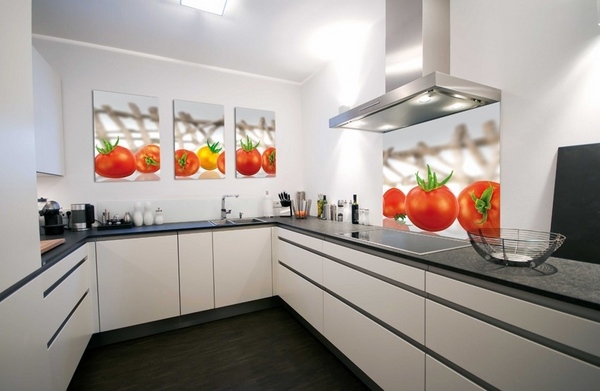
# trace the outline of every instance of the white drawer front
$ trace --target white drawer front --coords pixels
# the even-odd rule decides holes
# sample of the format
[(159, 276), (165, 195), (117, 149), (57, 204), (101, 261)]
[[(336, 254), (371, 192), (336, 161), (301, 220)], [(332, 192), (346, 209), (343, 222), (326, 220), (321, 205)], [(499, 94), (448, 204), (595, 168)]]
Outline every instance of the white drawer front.
[(430, 356), (426, 356), (426, 368), (425, 387), (427, 391), (446, 391), (450, 390), (465, 391), (480, 391), (485, 390), (468, 379), (434, 359)]
[(328, 294), (324, 292), (324, 335), (330, 341), (355, 364), (384, 390), (424, 390), (425, 354), (389, 331)]
[(86, 292), (90, 289), (90, 272), (89, 267), (90, 262), (87, 260), (71, 273), (44, 298), (45, 324), (46, 340), (48, 341), (54, 334)]
[(361, 272), (327, 259), (323, 261), (324, 286), (368, 313), (379, 319), (418, 342), (424, 345), (425, 319), (425, 301), (424, 297), (419, 296)]
[(327, 242), (323, 242), (323, 252), (333, 257), (371, 271), (396, 281), (421, 290), (425, 290), (425, 271), (396, 262), (365, 253)]
[(591, 365), (535, 343), (431, 301), (427, 300), (426, 306), (427, 328), (427, 347), (492, 385), (503, 390), (587, 390), (596, 389), (600, 383), (600, 368)]
[(279, 265), (278, 276), (279, 294), (281, 298), (316, 329), (319, 333), (323, 334), (323, 291), (283, 266)]
[(323, 258), (317, 254), (307, 251), (289, 243), (279, 240), (278, 243), (278, 260), (311, 279), (320, 284), (322, 284), (323, 276), (322, 264)]
[(280, 237), (314, 250), (317, 251), (322, 251), (322, 240), (309, 236), (298, 233), (281, 228), (277, 228), (277, 235)]
[(53, 388), (55, 390), (66, 390), (69, 383), (86, 348), (92, 334), (91, 300), (89, 293), (84, 299), (48, 349)]
[(80, 261), (88, 256), (88, 245), (83, 245), (65, 257), (56, 264), (43, 273), (43, 277), (42, 280), (46, 290), (69, 271), (73, 267)]
[(462, 282), (427, 272), (427, 292), (481, 313), (556, 341), (600, 357), (600, 324), (592, 321), (534, 304)]

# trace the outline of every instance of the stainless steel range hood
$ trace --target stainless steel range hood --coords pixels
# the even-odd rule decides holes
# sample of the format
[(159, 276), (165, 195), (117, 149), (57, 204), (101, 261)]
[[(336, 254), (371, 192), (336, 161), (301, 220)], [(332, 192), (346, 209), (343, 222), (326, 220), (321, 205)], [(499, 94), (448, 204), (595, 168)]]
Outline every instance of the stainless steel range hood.
[[(386, 94), (342, 113), (328, 120), (330, 128), (345, 128), (384, 133), (500, 101), (500, 90), (470, 81), (448, 75), (450, 54), (449, 0), (386, 0)], [(405, 64), (418, 63), (417, 67), (411, 68)]]

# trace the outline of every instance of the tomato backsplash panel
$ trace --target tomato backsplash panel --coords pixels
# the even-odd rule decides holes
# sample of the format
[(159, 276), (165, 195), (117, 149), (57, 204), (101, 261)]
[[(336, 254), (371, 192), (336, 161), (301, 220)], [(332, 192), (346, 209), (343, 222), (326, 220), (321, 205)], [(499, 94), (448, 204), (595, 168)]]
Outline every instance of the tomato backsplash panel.
[[(467, 239), (466, 229), (500, 226), (500, 157), (499, 103), (383, 134), (383, 226), (394, 229), (434, 233), (445, 236)], [(438, 190), (423, 191), (417, 182), (417, 173), (424, 183), (437, 181), (439, 185), (443, 184)], [(402, 214), (406, 215), (404, 222), (396, 217)], [(443, 180), (451, 175), (450, 179), (444, 184)], [(486, 206), (478, 209), (475, 204)]]
[(94, 158), (95, 182), (130, 181), (153, 181), (160, 180), (160, 143), (158, 98), (138, 95), (95, 90), (92, 92), (93, 108), (95, 154)]
[(226, 174), (225, 159), (224, 116), (224, 106), (222, 105), (179, 100), (173, 100), (174, 164), (174, 175), (176, 180), (197, 179), (224, 179)]
[(275, 113), (271, 111), (235, 107), (236, 157), (236, 178), (254, 178), (275, 177), (276, 173), (276, 150), (275, 146), (276, 132), (276, 128)]

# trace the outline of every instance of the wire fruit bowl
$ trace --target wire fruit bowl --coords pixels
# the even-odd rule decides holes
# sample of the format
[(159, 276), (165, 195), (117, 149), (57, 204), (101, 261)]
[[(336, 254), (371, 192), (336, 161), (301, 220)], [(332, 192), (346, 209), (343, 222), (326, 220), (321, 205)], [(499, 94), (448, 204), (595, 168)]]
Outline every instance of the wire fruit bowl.
[(557, 233), (518, 229), (501, 228), (480, 229), (467, 232), (471, 243), (476, 252), (486, 260), (491, 262), (508, 266), (524, 266), (534, 268), (545, 262), (550, 256), (555, 251), (561, 246), (566, 237)]

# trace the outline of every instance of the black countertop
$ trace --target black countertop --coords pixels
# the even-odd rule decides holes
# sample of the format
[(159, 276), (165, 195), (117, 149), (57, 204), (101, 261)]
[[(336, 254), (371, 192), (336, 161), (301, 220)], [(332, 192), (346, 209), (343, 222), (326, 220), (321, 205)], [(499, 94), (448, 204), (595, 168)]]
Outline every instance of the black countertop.
[[(552, 257), (535, 269), (523, 267), (505, 267), (484, 261), (471, 246), (425, 255), (418, 255), (362, 241), (350, 239), (339, 234), (360, 230), (382, 229), (376, 226), (359, 226), (348, 223), (316, 219), (271, 218), (263, 220), (266, 222), (252, 225), (266, 225), (273, 224), (299, 231), (335, 243), (369, 251), (391, 259), (395, 259), (426, 270), (439, 269), (471, 277), (574, 304), (591, 309), (600, 310), (600, 264), (587, 263)], [(132, 236), (204, 229), (235, 229), (235, 227), (248, 227), (249, 223), (230, 226), (204, 226), (199, 222), (176, 223), (109, 230), (93, 230), (77, 232), (65, 231), (64, 235), (41, 236), (41, 240), (65, 237), (66, 242), (42, 255), (43, 269), (48, 268), (84, 243), (104, 238)]]

